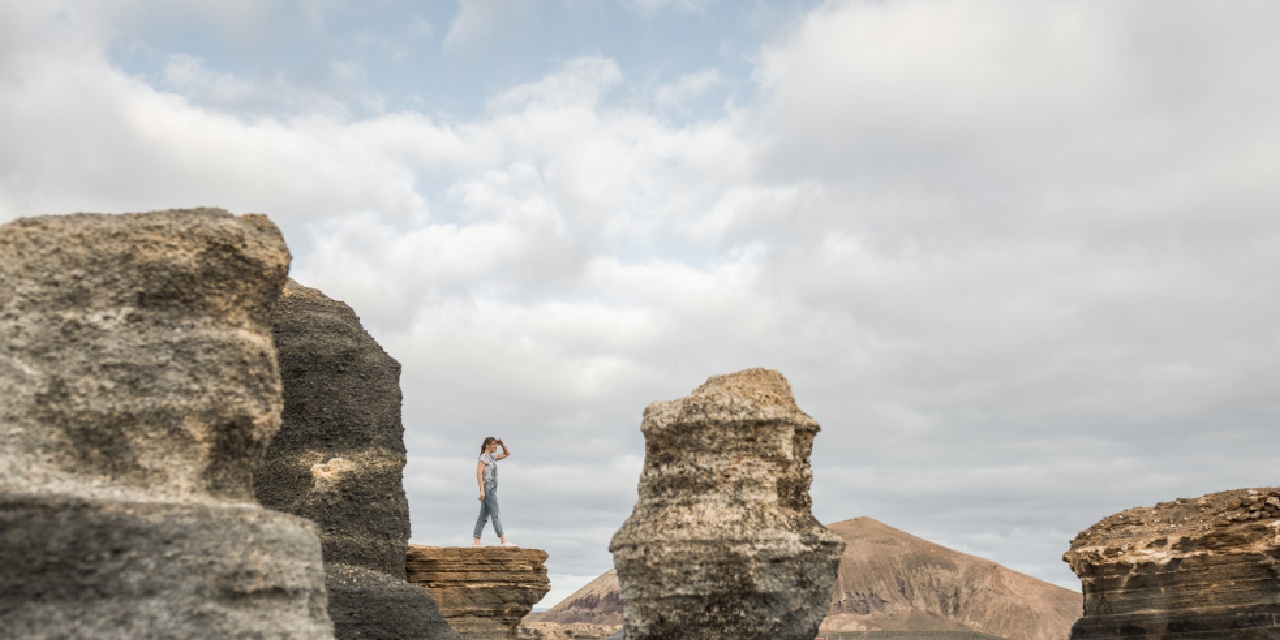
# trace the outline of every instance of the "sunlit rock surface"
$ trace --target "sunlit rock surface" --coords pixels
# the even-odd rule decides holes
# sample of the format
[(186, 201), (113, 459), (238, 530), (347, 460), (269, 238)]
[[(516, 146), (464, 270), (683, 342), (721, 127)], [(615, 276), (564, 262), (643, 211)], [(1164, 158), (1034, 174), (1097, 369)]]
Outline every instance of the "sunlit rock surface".
[(373, 340), (349, 306), (290, 280), (275, 308), (273, 322), (274, 341), (278, 351), (284, 398), (283, 424), (256, 475), (254, 487), (259, 500), (268, 507), (310, 519), (320, 526), (327, 578), (329, 610), (338, 640), (456, 639), (428, 593), (406, 582), (405, 557), (410, 531), (408, 504), (402, 482), (406, 456), (401, 419), (400, 365)]
[(545, 563), (547, 555), (543, 550), (514, 547), (438, 547), (410, 545), (407, 558), (409, 581), (423, 587), (434, 596), (450, 625), (468, 640), (515, 640), (520, 622), (550, 589)]
[(1280, 639), (1280, 488), (1234, 490), (1131, 509), (1108, 517), (1076, 536), (1064, 558), (1082, 581), (1085, 615), (1073, 626), (1072, 640), (1111, 638), (1178, 639)]
[(0, 636), (20, 638), (332, 638), (326, 610), (321, 552), (314, 525), (300, 518), (263, 509), (253, 499), (252, 472), (279, 425), (280, 387), (270, 330), (271, 312), (285, 282), (290, 258), (278, 229), (264, 216), (236, 217), (215, 208), (138, 214), (50, 216), (17, 220), (0, 227), (0, 479)]
[(620, 584), (625, 636), (628, 640), (689, 639), (812, 640), (827, 610), (844, 541), (822, 527), (811, 514), (809, 458), (819, 425), (796, 405), (788, 382), (776, 370), (754, 369), (713, 377), (686, 398), (648, 405), (642, 422), (646, 451), (638, 501), (629, 517), (610, 542)]

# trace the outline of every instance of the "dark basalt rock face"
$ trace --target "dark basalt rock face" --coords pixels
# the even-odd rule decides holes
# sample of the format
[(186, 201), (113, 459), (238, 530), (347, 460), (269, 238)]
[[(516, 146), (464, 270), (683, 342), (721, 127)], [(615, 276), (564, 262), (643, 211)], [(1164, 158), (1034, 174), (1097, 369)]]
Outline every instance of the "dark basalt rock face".
[(309, 519), (320, 525), (331, 613), (338, 638), (456, 639), (427, 590), (406, 582), (406, 553), (410, 531), (408, 505), (403, 485), (403, 470), (407, 460), (401, 421), (400, 365), (371, 338), (349, 306), (290, 280), (274, 311), (273, 330), (284, 389), (283, 424), (256, 473), (254, 487), (258, 498), (265, 506)]
[(636, 507), (611, 541), (623, 607), (624, 633), (627, 640), (691, 639), (710, 640), (812, 640), (826, 614), (845, 541), (822, 527), (811, 513), (809, 460), (818, 424), (797, 407), (786, 379), (776, 371), (754, 369), (712, 377), (685, 399), (649, 404), (643, 418), (646, 453)]
[(280, 422), (280, 384), (270, 334), (270, 315), (285, 281), (290, 258), (278, 229), (263, 216), (236, 217), (218, 209), (198, 209), (141, 214), (52, 216), (22, 219), (0, 226), (0, 468), (0, 629), (6, 637), (122, 639), (147, 638), (278, 638), (322, 640), (333, 636), (326, 610), (320, 547), (314, 525), (300, 518), (263, 509), (253, 500), (251, 474)]
[(1106, 518), (1078, 535), (1063, 558), (1083, 581), (1084, 615), (1073, 627), (1071, 640), (1115, 638), (1223, 640), (1280, 639), (1280, 488), (1262, 488), (1229, 491), (1127, 510)]

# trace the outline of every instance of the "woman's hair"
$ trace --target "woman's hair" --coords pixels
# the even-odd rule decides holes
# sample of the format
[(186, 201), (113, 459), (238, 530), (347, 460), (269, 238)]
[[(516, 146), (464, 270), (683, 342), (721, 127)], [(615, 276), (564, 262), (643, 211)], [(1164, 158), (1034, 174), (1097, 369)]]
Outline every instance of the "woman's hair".
[(483, 454), (489, 445), (497, 440), (495, 437), (486, 437), (483, 442), (481, 446), (480, 453)]

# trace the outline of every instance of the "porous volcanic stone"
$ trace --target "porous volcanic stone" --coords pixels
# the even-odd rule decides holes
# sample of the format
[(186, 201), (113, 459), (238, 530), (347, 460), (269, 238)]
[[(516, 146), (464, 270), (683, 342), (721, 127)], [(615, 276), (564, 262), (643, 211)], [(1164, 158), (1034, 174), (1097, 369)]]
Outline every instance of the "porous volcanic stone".
[(437, 547), (410, 545), (407, 559), (409, 580), (425, 588), (435, 597), (450, 625), (469, 640), (516, 640), (518, 624), (551, 588), (544, 563), (548, 555), (543, 550), (508, 547)]
[(401, 419), (400, 366), (365, 330), (351, 307), (290, 279), (274, 310), (273, 329), (283, 385), (283, 423), (255, 476), (254, 490), (264, 506), (310, 519), (320, 526), (328, 589), (329, 609), (338, 639), (456, 639), (429, 593), (406, 582), (405, 557), (411, 527), (403, 479), (406, 456)]
[(1234, 490), (1128, 510), (1105, 518), (1076, 536), (1064, 558), (1082, 581), (1085, 615), (1072, 627), (1072, 640), (1115, 638), (1223, 640), (1280, 639), (1280, 488)]
[(625, 636), (628, 640), (704, 639), (812, 640), (826, 614), (841, 553), (846, 545), (840, 537), (824, 529), (811, 514), (809, 457), (819, 425), (796, 406), (788, 381), (777, 371), (752, 369), (713, 377), (686, 398), (648, 405), (643, 418), (646, 453), (636, 507), (610, 543), (620, 584)]
[(303, 519), (262, 509), (253, 499), (252, 472), (279, 424), (280, 386), (270, 334), (270, 315), (287, 275), (289, 255), (278, 229), (264, 216), (237, 217), (214, 208), (136, 214), (49, 216), (17, 220), (0, 227), (0, 466), (0, 627), (8, 638), (332, 638), (326, 610), (320, 547), (313, 525)]
[(364, 329), (350, 306), (289, 279), (273, 313), (273, 337), (278, 354), (284, 397), (283, 422), (255, 476), (254, 489), (263, 506), (308, 518), (321, 525), (325, 562), (362, 567), (405, 579), (404, 559), (410, 532), (408, 505), (402, 478), (407, 459), (401, 420), (400, 366)]

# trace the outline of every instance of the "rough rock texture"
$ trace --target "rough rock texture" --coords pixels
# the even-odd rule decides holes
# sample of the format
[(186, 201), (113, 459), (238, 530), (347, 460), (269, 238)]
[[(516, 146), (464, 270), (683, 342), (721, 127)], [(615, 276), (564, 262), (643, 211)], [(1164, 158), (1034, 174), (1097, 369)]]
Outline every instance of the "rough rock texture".
[(287, 276), (289, 255), (278, 229), (264, 215), (236, 217), (215, 208), (140, 214), (51, 216), (17, 220), (0, 227), (0, 501), (0, 627), (8, 638), (332, 638), (332, 627), (327, 616), (320, 549), (314, 525), (300, 518), (263, 509), (253, 500), (252, 471), (279, 425), (280, 385), (270, 335), (270, 314)]
[(274, 310), (273, 331), (283, 385), (283, 423), (255, 476), (254, 490), (264, 506), (312, 520), (320, 526), (331, 615), (337, 638), (385, 639), (456, 638), (428, 593), (406, 582), (405, 557), (410, 530), (408, 505), (402, 481), (406, 458), (401, 419), (400, 365), (371, 338), (349, 306), (290, 280)]
[(1280, 488), (1265, 488), (1229, 491), (1127, 510), (1106, 518), (1076, 536), (1064, 558), (1081, 579), (1084, 593), (1084, 615), (1072, 629), (1072, 640), (1103, 638), (1187, 639), (1280, 639)]
[[(821, 632), (861, 632), (872, 636), (920, 632), (938, 640), (950, 637), (974, 639), (978, 633), (1021, 640), (1065, 640), (1081, 612), (1081, 594), (1010, 570), (991, 561), (951, 550), (866, 517), (829, 524), (828, 528), (846, 541), (827, 615), (821, 626)], [(529, 615), (521, 627), (537, 628), (549, 639), (555, 625), (593, 624), (611, 630), (622, 622), (617, 573), (611, 569), (545, 612)]]
[(713, 377), (686, 398), (648, 405), (642, 426), (647, 446), (637, 505), (611, 541), (624, 607), (624, 629), (627, 640), (693, 638), (704, 639), (812, 640), (826, 611), (844, 541), (821, 526), (811, 514), (809, 457), (819, 425), (796, 406), (788, 382), (776, 371), (754, 369)]
[(410, 582), (424, 587), (434, 596), (450, 625), (469, 640), (515, 640), (519, 623), (551, 588), (544, 563), (548, 555), (542, 550), (511, 547), (435, 547), (410, 545), (407, 557), (407, 566)]
[(1019, 640), (1065, 640), (1081, 611), (1081, 594), (1010, 570), (994, 562), (955, 551), (865, 517), (829, 524), (828, 528), (847, 541), (828, 614), (822, 625), (821, 631), (882, 631), (975, 632)]

